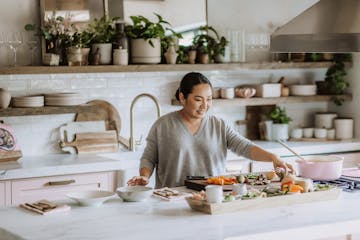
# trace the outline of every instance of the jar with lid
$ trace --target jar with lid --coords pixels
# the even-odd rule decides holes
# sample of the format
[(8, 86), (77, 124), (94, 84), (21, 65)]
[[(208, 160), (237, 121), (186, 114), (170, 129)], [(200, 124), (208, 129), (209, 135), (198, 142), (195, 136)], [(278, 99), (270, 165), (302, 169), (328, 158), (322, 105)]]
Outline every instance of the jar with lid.
[(125, 22), (119, 22), (115, 23), (115, 31), (116, 31), (113, 44), (113, 49), (128, 49), (128, 39), (125, 32)]

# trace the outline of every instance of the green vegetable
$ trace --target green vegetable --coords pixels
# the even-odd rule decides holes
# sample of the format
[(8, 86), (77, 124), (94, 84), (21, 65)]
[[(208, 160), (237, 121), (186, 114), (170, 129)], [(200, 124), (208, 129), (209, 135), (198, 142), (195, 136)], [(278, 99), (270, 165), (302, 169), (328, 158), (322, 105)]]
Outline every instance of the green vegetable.
[(245, 181), (245, 177), (242, 175), (241, 175), (237, 177), (237, 181), (240, 183), (244, 183)]
[(224, 198), (225, 201), (234, 201), (235, 200), (235, 196), (234, 196), (230, 194), (228, 196), (227, 194)]

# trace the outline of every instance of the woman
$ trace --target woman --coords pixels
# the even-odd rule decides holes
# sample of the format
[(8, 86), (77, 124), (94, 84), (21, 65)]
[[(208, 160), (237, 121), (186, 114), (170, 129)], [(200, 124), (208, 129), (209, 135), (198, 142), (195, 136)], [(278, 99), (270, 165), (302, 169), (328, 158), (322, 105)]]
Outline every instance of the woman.
[(293, 171), (292, 166), (281, 161), (276, 155), (265, 150), (240, 135), (230, 127), (221, 119), (207, 113), (212, 103), (212, 86), (210, 82), (206, 77), (199, 73), (192, 72), (185, 75), (182, 80), (176, 94), (176, 97), (184, 107), (179, 111), (168, 113), (157, 120), (152, 127), (147, 138), (147, 145), (141, 158), (140, 169), (140, 176), (134, 177), (128, 181), (128, 185), (147, 185), (154, 169), (156, 169), (156, 188), (182, 186), (187, 176), (215, 176), (224, 175), (225, 171), (227, 150), (229, 149), (237, 154), (253, 160), (267, 162), (273, 162), (274, 168), (281, 168), (287, 172), (287, 168)]

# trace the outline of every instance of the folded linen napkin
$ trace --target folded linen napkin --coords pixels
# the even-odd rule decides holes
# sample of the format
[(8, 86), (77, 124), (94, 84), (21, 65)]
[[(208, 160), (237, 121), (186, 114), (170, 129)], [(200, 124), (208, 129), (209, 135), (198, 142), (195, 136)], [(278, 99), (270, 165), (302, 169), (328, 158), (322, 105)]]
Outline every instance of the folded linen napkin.
[(192, 196), (192, 194), (190, 193), (179, 191), (175, 189), (167, 188), (169, 187), (165, 187), (163, 188), (162, 188), (154, 190), (153, 195), (153, 196), (158, 197), (162, 199), (170, 201), (173, 200), (181, 200), (186, 198), (184, 197)]
[(44, 215), (53, 214), (51, 213), (65, 212), (71, 210), (71, 207), (67, 205), (59, 205), (54, 203), (47, 200), (42, 200), (32, 203), (28, 203), (20, 204), (20, 207), (33, 212)]

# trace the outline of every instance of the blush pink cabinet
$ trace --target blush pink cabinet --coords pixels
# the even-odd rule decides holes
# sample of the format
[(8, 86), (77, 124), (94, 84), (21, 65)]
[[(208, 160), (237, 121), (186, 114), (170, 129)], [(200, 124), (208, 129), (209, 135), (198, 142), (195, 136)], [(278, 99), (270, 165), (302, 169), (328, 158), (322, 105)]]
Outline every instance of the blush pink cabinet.
[[(113, 170), (109, 172), (102, 172), (67, 175), (21, 179), (12, 180), (0, 182), (0, 190), (2, 194), (0, 196), (0, 206), (12, 206), (20, 204), (20, 203), (37, 201), (42, 199), (55, 200), (67, 199), (66, 194), (70, 192), (84, 190), (102, 190), (115, 191), (117, 184), (116, 174)], [(5, 195), (5, 199), (1, 198)]]
[(10, 194), (11, 196), (10, 187), (10, 181), (0, 181), (0, 207), (10, 205)]

